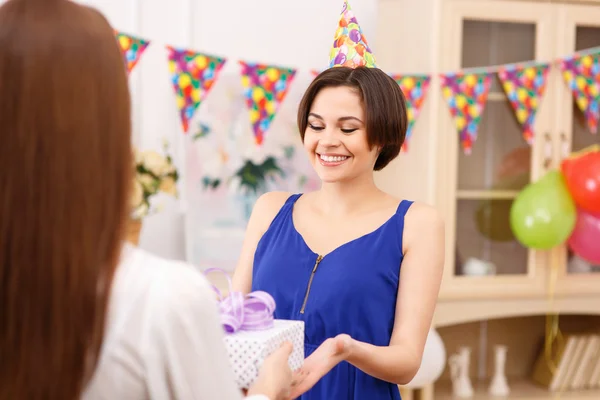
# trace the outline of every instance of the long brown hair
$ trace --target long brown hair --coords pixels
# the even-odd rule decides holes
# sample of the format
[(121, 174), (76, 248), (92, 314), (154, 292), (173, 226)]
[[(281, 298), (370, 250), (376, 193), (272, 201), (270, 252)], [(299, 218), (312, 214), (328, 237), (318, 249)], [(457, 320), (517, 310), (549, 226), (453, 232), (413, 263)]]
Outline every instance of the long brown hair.
[(130, 102), (124, 63), (112, 29), (106, 19), (97, 11), (68, 0), (8, 0), (0, 9), (0, 264), (0, 400), (37, 399), (73, 400), (79, 397), (96, 365), (104, 331), (104, 323), (113, 272), (118, 261), (127, 213), (132, 169), (130, 133)]

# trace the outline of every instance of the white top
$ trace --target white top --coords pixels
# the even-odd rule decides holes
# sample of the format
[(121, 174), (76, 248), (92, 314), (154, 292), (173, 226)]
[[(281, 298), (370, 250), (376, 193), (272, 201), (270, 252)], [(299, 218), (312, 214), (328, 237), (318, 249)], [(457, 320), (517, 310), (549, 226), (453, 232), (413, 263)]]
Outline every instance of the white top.
[[(243, 397), (236, 385), (223, 340), (224, 333), (218, 314), (215, 294), (208, 282), (194, 267), (181, 262), (162, 259), (126, 244), (114, 278), (104, 342), (97, 370), (84, 395), (83, 400), (147, 399), (158, 400), (237, 400)], [(269, 400), (265, 395), (247, 397), (255, 400)]]

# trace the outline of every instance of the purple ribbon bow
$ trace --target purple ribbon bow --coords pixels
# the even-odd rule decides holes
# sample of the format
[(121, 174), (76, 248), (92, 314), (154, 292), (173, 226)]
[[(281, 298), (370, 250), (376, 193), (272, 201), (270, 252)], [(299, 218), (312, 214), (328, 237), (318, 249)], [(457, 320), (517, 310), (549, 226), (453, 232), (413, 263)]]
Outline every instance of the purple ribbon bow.
[(222, 293), (213, 285), (212, 287), (219, 297), (219, 307), (222, 325), (227, 333), (234, 333), (240, 330), (251, 331), (268, 329), (272, 327), (274, 319), (275, 302), (273, 298), (269, 293), (262, 291), (256, 291), (252, 292), (247, 295), (232, 290), (231, 280), (226, 272), (218, 268), (210, 268), (204, 271), (205, 276), (212, 272), (219, 272), (225, 275), (228, 281), (229, 293), (228, 297), (223, 297)]

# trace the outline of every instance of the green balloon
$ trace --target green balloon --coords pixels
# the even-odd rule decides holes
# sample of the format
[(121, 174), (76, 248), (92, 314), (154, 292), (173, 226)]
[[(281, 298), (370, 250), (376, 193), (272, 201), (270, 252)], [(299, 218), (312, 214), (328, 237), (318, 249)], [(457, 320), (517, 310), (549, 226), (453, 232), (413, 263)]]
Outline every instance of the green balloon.
[(510, 221), (512, 229), (518, 241), (528, 248), (547, 250), (565, 242), (573, 231), (576, 221), (576, 206), (569, 192), (562, 174), (557, 170), (549, 172), (535, 183), (530, 183), (520, 192), (513, 203), (510, 213)]

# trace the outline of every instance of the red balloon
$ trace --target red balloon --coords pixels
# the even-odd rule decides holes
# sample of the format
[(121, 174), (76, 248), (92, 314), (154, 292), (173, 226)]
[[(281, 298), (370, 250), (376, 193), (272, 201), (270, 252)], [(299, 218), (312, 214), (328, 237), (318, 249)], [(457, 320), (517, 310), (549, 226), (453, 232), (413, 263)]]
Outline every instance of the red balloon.
[(600, 212), (600, 146), (594, 145), (579, 152), (562, 161), (561, 169), (566, 181), (567, 186), (572, 197), (578, 207), (588, 212), (596, 214)]

